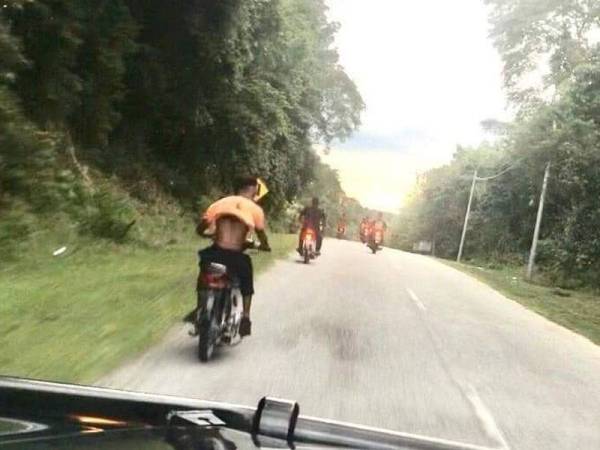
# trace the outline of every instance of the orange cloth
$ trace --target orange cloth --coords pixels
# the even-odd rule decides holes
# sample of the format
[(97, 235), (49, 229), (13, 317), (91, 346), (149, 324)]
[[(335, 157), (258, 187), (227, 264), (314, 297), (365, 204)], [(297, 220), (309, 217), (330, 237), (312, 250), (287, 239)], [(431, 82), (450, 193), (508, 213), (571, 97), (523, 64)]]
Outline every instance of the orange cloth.
[(220, 217), (229, 215), (237, 218), (251, 230), (256, 230), (260, 231), (265, 229), (265, 217), (262, 208), (253, 201), (245, 197), (239, 196), (230, 196), (221, 199), (210, 205), (204, 214), (203, 219), (209, 223), (212, 227)]
[(382, 220), (377, 220), (373, 222), (373, 229), (374, 231), (378, 231), (383, 233), (386, 229), (387, 227), (386, 223)]

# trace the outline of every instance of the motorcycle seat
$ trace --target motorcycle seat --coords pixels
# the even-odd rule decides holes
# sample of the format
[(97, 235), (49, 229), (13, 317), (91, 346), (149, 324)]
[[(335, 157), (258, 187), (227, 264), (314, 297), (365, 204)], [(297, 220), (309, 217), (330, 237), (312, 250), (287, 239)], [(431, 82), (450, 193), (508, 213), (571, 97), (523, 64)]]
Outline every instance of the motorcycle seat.
[(239, 278), (233, 274), (228, 271), (227, 266), (219, 263), (212, 262), (202, 266), (201, 272), (206, 276), (212, 279), (219, 279), (224, 280), (225, 284), (222, 287), (240, 288), (241, 284)]
[(227, 268), (225, 265), (217, 263), (211, 262), (213, 263), (208, 264), (204, 269), (206, 272), (212, 274), (212, 275), (223, 276), (227, 274)]

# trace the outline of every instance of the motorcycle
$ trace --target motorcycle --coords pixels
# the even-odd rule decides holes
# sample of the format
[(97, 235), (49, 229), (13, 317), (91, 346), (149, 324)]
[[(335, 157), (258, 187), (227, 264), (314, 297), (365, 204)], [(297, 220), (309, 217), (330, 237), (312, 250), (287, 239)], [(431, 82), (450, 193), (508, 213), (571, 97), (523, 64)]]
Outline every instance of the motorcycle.
[(302, 248), (301, 246), (302, 253), (302, 257), (305, 264), (309, 263), (311, 259), (315, 259), (316, 255), (316, 246), (317, 236), (315, 231), (311, 228), (307, 228), (303, 231), (302, 242)]
[(367, 233), (363, 231), (364, 232), (360, 232), (359, 238), (361, 243), (366, 244), (367, 242), (367, 237), (368, 239)]
[[(235, 345), (242, 340), (239, 331), (243, 313), (243, 297), (241, 293), (239, 281), (236, 277), (229, 273), (225, 265), (212, 262), (201, 266), (200, 272), (197, 283), (197, 306), (194, 319), (194, 331), (189, 334), (198, 337), (198, 356), (201, 362), (208, 362), (213, 355), (215, 350), (220, 344)], [(261, 250), (252, 242), (246, 243), (246, 248)]]
[(371, 233), (367, 246), (372, 250), (373, 254), (374, 254), (379, 250), (381, 250), (381, 245), (383, 241), (383, 235), (381, 231), (377, 230), (376, 230)]
[(341, 226), (338, 226), (336, 236), (337, 239), (345, 239), (346, 230), (345, 227)]

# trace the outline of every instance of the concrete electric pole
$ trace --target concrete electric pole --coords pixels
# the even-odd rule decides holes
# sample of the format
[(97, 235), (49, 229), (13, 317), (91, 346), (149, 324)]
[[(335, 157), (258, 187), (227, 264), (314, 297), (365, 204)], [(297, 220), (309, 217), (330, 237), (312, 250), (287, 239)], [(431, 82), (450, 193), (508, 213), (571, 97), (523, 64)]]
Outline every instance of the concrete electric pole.
[(460, 263), (462, 256), (468, 223), (474, 191), (477, 179), (477, 170), (475, 170), (473, 175), (471, 188), (463, 227), (458, 253), (456, 261)]
[(548, 181), (550, 168), (550, 163), (548, 162), (546, 166), (544, 175), (542, 188), (538, 208), (537, 215), (532, 243), (530, 252), (526, 275), (528, 280), (531, 280), (533, 273), (540, 230), (543, 213), (544, 204)]

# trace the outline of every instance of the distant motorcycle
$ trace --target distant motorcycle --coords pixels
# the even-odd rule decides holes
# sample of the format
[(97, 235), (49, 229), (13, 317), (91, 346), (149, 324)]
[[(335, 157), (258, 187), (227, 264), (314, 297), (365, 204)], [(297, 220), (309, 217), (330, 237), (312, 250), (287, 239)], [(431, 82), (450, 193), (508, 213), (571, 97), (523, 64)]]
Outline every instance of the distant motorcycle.
[(378, 250), (381, 250), (381, 245), (383, 241), (383, 233), (379, 230), (374, 230), (370, 235), (367, 245), (372, 251), (374, 255)]
[(346, 232), (346, 228), (343, 226), (338, 226), (336, 235), (337, 239), (345, 239)]
[(302, 250), (301, 255), (305, 264), (309, 263), (311, 259), (315, 259), (316, 255), (316, 249), (317, 235), (314, 229), (308, 227), (303, 231), (301, 251)]
[[(203, 363), (210, 360), (216, 348), (221, 344), (233, 345), (241, 341), (239, 331), (243, 310), (243, 299), (240, 289), (239, 279), (229, 273), (226, 266), (218, 263), (210, 263), (202, 266), (200, 272), (197, 283), (197, 307), (193, 320), (195, 331), (189, 334), (198, 337), (198, 357)], [(246, 248), (261, 249), (252, 242), (248, 242)]]

